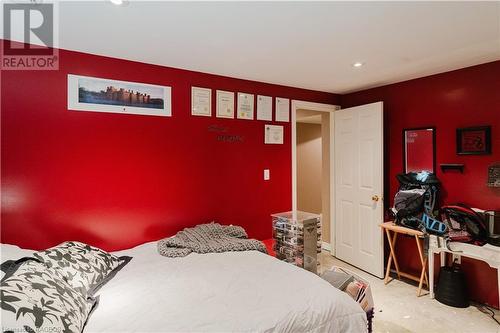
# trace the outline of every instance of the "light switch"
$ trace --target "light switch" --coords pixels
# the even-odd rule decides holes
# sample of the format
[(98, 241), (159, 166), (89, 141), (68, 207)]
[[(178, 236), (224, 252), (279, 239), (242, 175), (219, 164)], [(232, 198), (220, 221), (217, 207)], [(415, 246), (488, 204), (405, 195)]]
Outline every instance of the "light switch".
[(264, 180), (270, 180), (270, 170), (268, 169), (264, 169)]

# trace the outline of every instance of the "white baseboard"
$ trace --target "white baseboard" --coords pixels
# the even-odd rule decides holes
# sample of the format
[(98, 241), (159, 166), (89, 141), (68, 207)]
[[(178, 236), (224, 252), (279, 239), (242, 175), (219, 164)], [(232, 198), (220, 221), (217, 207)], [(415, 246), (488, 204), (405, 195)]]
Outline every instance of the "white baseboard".
[(322, 249), (327, 251), (330, 252), (331, 252), (331, 244), (326, 242), (322, 242)]

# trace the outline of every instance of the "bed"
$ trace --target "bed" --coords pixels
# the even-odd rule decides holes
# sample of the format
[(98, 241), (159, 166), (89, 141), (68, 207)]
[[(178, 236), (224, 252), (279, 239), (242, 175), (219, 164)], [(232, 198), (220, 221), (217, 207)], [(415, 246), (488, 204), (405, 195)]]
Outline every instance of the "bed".
[[(155, 241), (130, 249), (112, 253), (121, 256), (132, 256), (132, 260), (98, 291), (99, 303), (88, 319), (84, 332), (362, 332), (366, 332), (366, 313), (349, 296), (334, 288), (316, 275), (257, 251), (233, 252), (206, 254), (191, 254), (183, 258), (166, 258), (158, 254)], [(4, 262), (5, 253), (1, 253)]]

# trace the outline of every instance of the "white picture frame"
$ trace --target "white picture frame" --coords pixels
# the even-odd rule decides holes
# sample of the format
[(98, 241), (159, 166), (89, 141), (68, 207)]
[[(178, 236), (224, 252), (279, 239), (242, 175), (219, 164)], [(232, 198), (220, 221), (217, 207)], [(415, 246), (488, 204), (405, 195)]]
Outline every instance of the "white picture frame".
[(286, 98), (282, 98), (278, 97), (276, 98), (275, 107), (275, 120), (279, 122), (289, 122), (290, 116), (290, 100)]
[(274, 125), (266, 124), (265, 126), (264, 135), (265, 133), (264, 142), (266, 144), (283, 144), (284, 142), (284, 127), (281, 125)]
[(191, 89), (191, 114), (195, 116), (201, 116), (212, 117), (212, 90), (208, 88), (204, 88), (192, 86)]
[(67, 79), (68, 98), (67, 103), (68, 110), (77, 111), (86, 111), (127, 114), (160, 116), (169, 117), (172, 115), (171, 98), (171, 87), (142, 83), (68, 74)]
[(273, 120), (272, 105), (272, 97), (270, 96), (257, 95), (257, 120), (271, 121)]
[(234, 93), (228, 91), (216, 90), (216, 117), (221, 118), (227, 118), (234, 119)]
[(252, 94), (238, 92), (237, 96), (237, 118), (240, 119), (253, 120), (254, 118), (254, 95)]

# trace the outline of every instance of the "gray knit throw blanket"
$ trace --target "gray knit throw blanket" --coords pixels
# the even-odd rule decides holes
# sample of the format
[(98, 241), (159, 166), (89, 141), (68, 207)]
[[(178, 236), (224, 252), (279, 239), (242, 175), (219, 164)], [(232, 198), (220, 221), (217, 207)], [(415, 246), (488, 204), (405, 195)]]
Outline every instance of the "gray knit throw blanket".
[(158, 252), (162, 255), (168, 257), (184, 257), (192, 252), (199, 253), (216, 253), (232, 251), (245, 251), (256, 250), (267, 254), (266, 246), (260, 241), (253, 239), (249, 239), (244, 229), (240, 226), (222, 225), (215, 223), (198, 225), (192, 228), (186, 228), (178, 233), (173, 237), (163, 239), (157, 242)]

